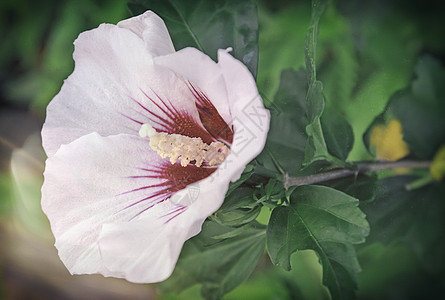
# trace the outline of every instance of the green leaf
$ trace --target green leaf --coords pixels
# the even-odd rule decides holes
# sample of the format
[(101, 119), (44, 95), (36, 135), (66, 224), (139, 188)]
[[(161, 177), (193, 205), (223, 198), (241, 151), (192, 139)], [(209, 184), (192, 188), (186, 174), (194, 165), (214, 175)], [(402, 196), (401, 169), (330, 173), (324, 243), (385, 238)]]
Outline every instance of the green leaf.
[(443, 83), (445, 80), (445, 70), (438, 61), (429, 56), (424, 56), (418, 62), (415, 69), (415, 78), (409, 87), (395, 93), (390, 99), (384, 112), (376, 117), (367, 130), (364, 135), (364, 140), (369, 152), (375, 154), (376, 146), (370, 144), (374, 131), (380, 127), (384, 126), (386, 128), (390, 122), (398, 121), (402, 128), (403, 140), (399, 136), (400, 142), (396, 144), (394, 137), (384, 142), (388, 145), (381, 144), (381, 154), (384, 153), (390, 158), (391, 154), (397, 158), (397, 153), (401, 153), (409, 151), (417, 157), (423, 159), (431, 159), (441, 145), (445, 143), (445, 103), (443, 100), (445, 97), (445, 89)]
[(352, 176), (328, 182), (326, 185), (341, 191), (353, 197), (358, 199), (362, 202), (370, 202), (374, 200), (377, 180), (377, 176), (373, 175), (365, 175), (361, 174), (356, 177)]
[(265, 188), (265, 195), (267, 199), (278, 200), (284, 197), (286, 191), (284, 187), (282, 180), (270, 179), (266, 185)]
[(316, 50), (318, 34), (318, 29), (320, 18), (326, 8), (328, 1), (326, 0), (312, 0), (312, 11), (310, 25), (307, 32), (305, 46), (306, 68), (308, 72), (308, 79), (309, 87), (307, 95), (307, 114), (309, 122), (306, 128), (306, 132), (308, 136), (305, 152), (305, 157), (303, 163), (306, 166), (317, 160), (322, 160), (324, 159), (331, 160), (331, 157), (328, 152), (321, 125), (320, 118), (323, 112), (325, 105), (325, 101), (323, 93), (323, 86), (321, 82), (316, 79), (317, 66), (316, 65)]
[(445, 243), (443, 237), (443, 230), (445, 227), (445, 204), (443, 200), (443, 196), (445, 192), (445, 186), (439, 183), (433, 184), (425, 187), (410, 191), (406, 189), (407, 185), (415, 181), (418, 177), (410, 176), (398, 176), (383, 179), (377, 182), (376, 195), (374, 202), (360, 204), (365, 212), (373, 230), (368, 238), (368, 243), (377, 242), (387, 244), (399, 242), (403, 242), (414, 250), (423, 261), (424, 268), (435, 271), (438, 273), (445, 271), (445, 262), (443, 259), (443, 254), (445, 250)]
[(328, 0), (312, 0), (312, 7), (310, 25), (307, 32), (306, 39), (305, 55), (306, 59), (306, 68), (308, 71), (308, 78), (309, 86), (316, 82), (316, 49), (318, 34), (318, 28), (320, 19), (326, 8)]
[(330, 159), (323, 133), (320, 120), (321, 115), (324, 109), (324, 100), (322, 83), (320, 81), (316, 81), (310, 85), (307, 96), (307, 104), (308, 108), (307, 112), (309, 123), (306, 127), (306, 131), (308, 138), (305, 149), (305, 157), (303, 165), (306, 166), (317, 160)]
[[(306, 63), (307, 73), (301, 69), (297, 72), (290, 70), (283, 71), (280, 80), (280, 85), (271, 108), (271, 122), (269, 134), (265, 149), (258, 160), (269, 169), (275, 169), (283, 173), (288, 173), (294, 175), (299, 171), (302, 165), (307, 166), (318, 160), (325, 160), (339, 164), (339, 159), (332, 156), (328, 150), (320, 121), (325, 105), (322, 82), (316, 80), (315, 54), (319, 20), (327, 4), (324, 0), (319, 1), (314, 0), (311, 22), (306, 37)], [(340, 132), (328, 131), (328, 137), (334, 154), (344, 158), (344, 153), (348, 153), (353, 142), (352, 131), (347, 123), (339, 118), (330, 118), (327, 122), (331, 121)], [(309, 82), (309, 87), (303, 85), (303, 80)], [(340, 150), (344, 144), (349, 144)], [(346, 136), (341, 135), (346, 132)]]
[(445, 81), (445, 68), (441, 65), (439, 61), (429, 56), (424, 56), (418, 62), (415, 68), (415, 79), (409, 88), (393, 96), (388, 106), (391, 111), (402, 124), (404, 139), (416, 156), (422, 159), (431, 159), (434, 154), (445, 141)]
[(276, 268), (266, 265), (262, 265), (261, 272), (257, 272), (247, 282), (225, 296), (224, 300), (260, 300), (273, 299), (277, 300), (281, 299), (294, 300), (325, 300), (329, 299), (329, 292), (322, 284), (322, 272), (317, 255), (311, 250), (301, 251), (292, 255), (291, 262), (293, 270), (287, 271), (280, 268)]
[(256, 76), (258, 60), (258, 25), (256, 5), (252, 1), (246, 0), (238, 1), (234, 0), (216, 1), (193, 0), (191, 1), (169, 0), (133, 0), (128, 4), (134, 15), (142, 13), (147, 10), (152, 10), (162, 18), (166, 24), (176, 49), (181, 49), (187, 47), (194, 47), (204, 52), (215, 60), (218, 49), (225, 49), (229, 47), (233, 47), (233, 55), (247, 66), (253, 75)]
[(354, 137), (352, 127), (340, 113), (333, 109), (325, 111), (321, 118), (321, 124), (324, 136), (329, 153), (333, 155), (344, 162), (347, 158), (349, 153), (353, 146), (354, 142)]
[(272, 170), (282, 171), (293, 174), (300, 169), (304, 157), (304, 153), (307, 137), (305, 130), (308, 120), (306, 115), (307, 107), (306, 97), (307, 85), (307, 80), (306, 73), (302, 68), (298, 72), (291, 70), (286, 70), (281, 73), (280, 86), (275, 96), (273, 103), (270, 103), (271, 118), (270, 127), (265, 149), (257, 160), (266, 167)]
[(360, 270), (353, 245), (364, 242), (365, 238), (369, 232), (369, 226), (364, 215), (358, 207), (358, 200), (343, 193), (327, 187), (317, 186), (303, 186), (297, 188), (291, 197), (292, 204), (287, 207), (278, 207), (273, 211), (267, 231), (267, 245), (269, 254), (273, 263), (290, 270), (290, 256), (294, 251), (311, 249), (315, 251), (319, 257), (323, 268), (323, 282), (329, 289), (333, 299), (351, 299), (357, 286), (357, 275)]
[(324, 109), (325, 105), (325, 101), (323, 93), (323, 86), (320, 81), (316, 81), (310, 84), (309, 89), (307, 95), (307, 110), (308, 122), (313, 123), (320, 119)]
[(202, 232), (197, 236), (186, 242), (182, 251), (174, 272), (172, 276), (165, 282), (161, 284), (162, 290), (179, 292), (195, 284), (202, 284), (201, 292), (205, 299), (221, 299), (223, 295), (230, 291), (243, 282), (252, 272), (265, 249), (265, 228), (257, 223), (252, 223), (252, 226), (234, 237), (223, 240), (215, 239), (213, 237), (229, 233), (233, 228), (227, 227), (211, 221), (205, 221)]
[(228, 232), (211, 237), (216, 240), (222, 239), (226, 239), (235, 237), (239, 235), (251, 227), (254, 222), (251, 222), (236, 228)]
[(261, 208), (254, 200), (253, 195), (254, 190), (250, 188), (246, 187), (240, 187), (235, 190), (229, 195), (228, 195), (220, 209), (212, 216), (213, 220), (223, 225), (235, 227), (240, 226), (255, 220), (260, 212)]
[(230, 211), (219, 212), (215, 213), (215, 218), (214, 220), (221, 224), (234, 227), (240, 226), (250, 222), (256, 219), (260, 212), (261, 208), (260, 206), (257, 206), (253, 208), (239, 209), (234, 209)]
[(254, 172), (254, 167), (252, 164), (248, 164), (244, 170), (240, 177), (237, 181), (233, 182), (230, 183), (229, 186), (228, 190), (226, 194), (226, 198), (229, 195), (236, 189), (248, 180), (250, 179)]

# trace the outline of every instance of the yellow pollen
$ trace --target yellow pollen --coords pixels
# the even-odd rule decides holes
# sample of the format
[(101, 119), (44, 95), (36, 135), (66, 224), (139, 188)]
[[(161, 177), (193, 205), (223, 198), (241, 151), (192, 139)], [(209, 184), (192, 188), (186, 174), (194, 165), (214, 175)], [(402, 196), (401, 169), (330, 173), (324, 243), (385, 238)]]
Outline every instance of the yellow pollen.
[(222, 163), (228, 155), (229, 149), (224, 143), (218, 141), (210, 143), (210, 145), (203, 142), (201, 138), (193, 138), (178, 134), (168, 134), (163, 132), (157, 133), (150, 124), (143, 124), (138, 134), (142, 137), (150, 137), (150, 147), (155, 151), (163, 158), (169, 157), (172, 164), (179, 160), (183, 167), (187, 166), (191, 161), (195, 161), (195, 165), (199, 167), (205, 162), (210, 166), (216, 166)]

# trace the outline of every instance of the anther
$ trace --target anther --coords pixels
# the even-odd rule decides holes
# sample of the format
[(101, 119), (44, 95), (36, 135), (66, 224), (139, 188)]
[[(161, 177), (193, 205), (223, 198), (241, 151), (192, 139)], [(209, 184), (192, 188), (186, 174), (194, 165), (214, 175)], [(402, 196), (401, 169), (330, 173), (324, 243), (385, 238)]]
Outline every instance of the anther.
[(205, 163), (209, 166), (216, 166), (222, 163), (225, 159), (229, 152), (228, 147), (223, 143), (218, 141), (210, 143), (210, 145), (203, 142), (201, 138), (197, 137), (193, 138), (178, 134), (159, 133), (149, 124), (143, 124), (138, 132), (141, 137), (150, 137), (150, 147), (155, 151), (163, 158), (169, 157), (171, 163), (174, 164), (178, 159), (183, 167), (187, 166), (190, 162), (194, 161), (194, 164), (198, 167)]

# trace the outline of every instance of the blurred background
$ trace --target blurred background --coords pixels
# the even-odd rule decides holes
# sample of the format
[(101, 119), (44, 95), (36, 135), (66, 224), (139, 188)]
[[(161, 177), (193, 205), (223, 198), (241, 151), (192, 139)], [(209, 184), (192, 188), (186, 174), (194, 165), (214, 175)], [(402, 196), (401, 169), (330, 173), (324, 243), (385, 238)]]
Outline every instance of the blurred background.
[[(0, 5), (0, 35), (2, 43), (0, 49), (0, 299), (193, 299), (199, 295), (199, 288), (192, 288), (179, 296), (167, 295), (159, 296), (155, 286), (130, 284), (126, 281), (99, 276), (71, 276), (58, 259), (47, 220), (40, 208), (40, 191), (45, 155), (41, 147), (40, 130), (44, 121), (46, 106), (59, 90), (64, 80), (73, 70), (73, 42), (80, 32), (97, 27), (101, 23), (115, 23), (130, 16), (125, 0), (40, 0), (1, 0)], [(390, 96), (395, 92), (409, 85), (417, 58), (424, 53), (432, 55), (445, 64), (445, 39), (444, 12), (440, 1), (344, 1), (333, 1), (321, 20), (318, 47), (319, 79), (324, 83), (328, 109), (335, 108), (342, 112), (353, 126), (356, 140), (349, 159), (358, 160), (370, 158), (362, 143), (362, 135), (374, 118), (382, 112)], [(265, 98), (272, 100), (279, 83), (280, 71), (287, 68), (299, 68), (304, 66), (304, 40), (310, 17), (310, 1), (257, 1), (260, 24), (258, 86)], [(359, 258), (364, 270), (359, 277), (359, 299), (406, 299), (414, 297), (413, 289), (440, 289), (444, 279), (426, 278), (414, 254), (401, 244), (385, 246), (374, 244), (359, 249)], [(273, 268), (265, 257), (249, 281), (227, 295), (225, 299), (329, 299), (328, 294), (321, 284), (321, 270), (315, 255), (308, 250), (293, 255), (293, 270), (289, 273)]]

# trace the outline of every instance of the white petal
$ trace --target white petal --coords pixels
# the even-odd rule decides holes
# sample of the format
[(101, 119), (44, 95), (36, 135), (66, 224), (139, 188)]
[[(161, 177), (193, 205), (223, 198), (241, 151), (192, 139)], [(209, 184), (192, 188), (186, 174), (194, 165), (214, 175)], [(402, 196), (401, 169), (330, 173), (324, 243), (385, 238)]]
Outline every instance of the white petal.
[(48, 159), (44, 175), (45, 181), (42, 190), (42, 208), (49, 219), (61, 259), (72, 274), (82, 274), (101, 273), (106, 276), (122, 277), (135, 282), (155, 282), (163, 280), (171, 274), (184, 241), (198, 233), (204, 219), (221, 205), (228, 183), (215, 187), (203, 186), (202, 190), (188, 207), (179, 206), (167, 200), (151, 207), (150, 202), (142, 201), (153, 190), (145, 187), (163, 182), (164, 180), (142, 177), (148, 173), (142, 170), (161, 163), (160, 157), (149, 149), (148, 141), (128, 135), (122, 135), (103, 137), (93, 133), (61, 147), (59, 151)]
[(137, 34), (140, 38), (144, 40), (147, 50), (153, 57), (163, 55), (174, 53), (175, 50), (167, 29), (162, 19), (151, 11), (148, 11), (143, 14), (120, 22), (116, 25), (122, 28), (126, 28)]
[[(153, 119), (160, 121), (147, 111), (149, 111), (164, 119), (170, 119), (165, 115), (166, 108), (158, 96), (168, 105), (173, 102), (175, 110), (187, 112), (196, 123), (200, 124), (199, 116), (195, 106), (195, 99), (186, 82), (172, 71), (161, 66), (153, 66), (151, 54), (147, 50), (144, 41), (130, 30), (109, 24), (103, 24), (98, 28), (81, 34), (75, 43), (75, 70), (65, 82), (59, 94), (52, 100), (47, 109), (47, 117), (42, 131), (43, 145), (48, 156), (53, 155), (62, 144), (67, 144), (82, 136), (93, 132), (97, 132), (104, 136), (123, 133), (137, 135), (142, 123), (150, 123)], [(149, 20), (160, 21), (153, 15), (148, 14), (149, 18), (144, 18), (145, 22)], [(136, 20), (126, 24), (126, 26), (137, 24)], [(146, 32), (148, 36), (150, 28), (146, 28)]]
[[(221, 206), (228, 188), (228, 179), (208, 178), (185, 189), (185, 194), (190, 197), (191, 204), (182, 214), (169, 214), (167, 218), (163, 217), (161, 223), (147, 215), (136, 222), (121, 224), (117, 223), (104, 225), (100, 236), (99, 243), (103, 259), (109, 269), (115, 274), (123, 272), (127, 280), (138, 283), (157, 282), (167, 279), (172, 273), (184, 242), (200, 232), (204, 220)], [(162, 204), (167, 206), (176, 207), (169, 201)], [(191, 188), (193, 189), (192, 193), (186, 192)]]
[(157, 65), (161, 65), (167, 67), (190, 81), (208, 96), (212, 103), (226, 122), (226, 123), (231, 124), (231, 115), (230, 108), (227, 101), (227, 92), (221, 68), (209, 57), (200, 51), (194, 48), (185, 48), (172, 54), (154, 58), (154, 63)]
[(217, 173), (211, 176), (227, 176), (233, 181), (237, 180), (241, 174), (245, 165), (258, 155), (264, 147), (269, 129), (270, 116), (269, 111), (265, 109), (261, 98), (258, 92), (255, 81), (247, 67), (233, 57), (226, 50), (218, 50), (218, 64), (222, 71), (227, 89), (230, 108), (232, 115), (234, 130), (234, 141), (231, 147), (231, 153), (226, 159), (225, 163), (219, 168)]
[(175, 232), (170, 224), (165, 224), (148, 219), (129, 223), (118, 223), (106, 224), (103, 226), (99, 240), (100, 249), (102, 256), (104, 262), (113, 274), (122, 274), (121, 276), (129, 281), (137, 283), (150, 283), (163, 281), (170, 276), (178, 258), (180, 251), (185, 240), (185, 230), (181, 229)]
[(102, 24), (99, 28), (82, 33), (75, 42), (74, 58), (76, 63), (74, 72), (64, 83), (61, 90), (48, 106), (47, 111), (47, 117), (42, 131), (43, 145), (48, 156), (54, 154), (62, 144), (66, 144), (83, 135), (96, 131), (105, 135), (121, 133), (132, 133), (132, 128), (116, 121), (121, 111), (126, 111), (127, 107), (138, 88), (143, 87), (143, 78), (148, 76), (149, 66), (153, 64), (151, 57), (146, 51), (143, 41), (132, 32), (107, 24)]

